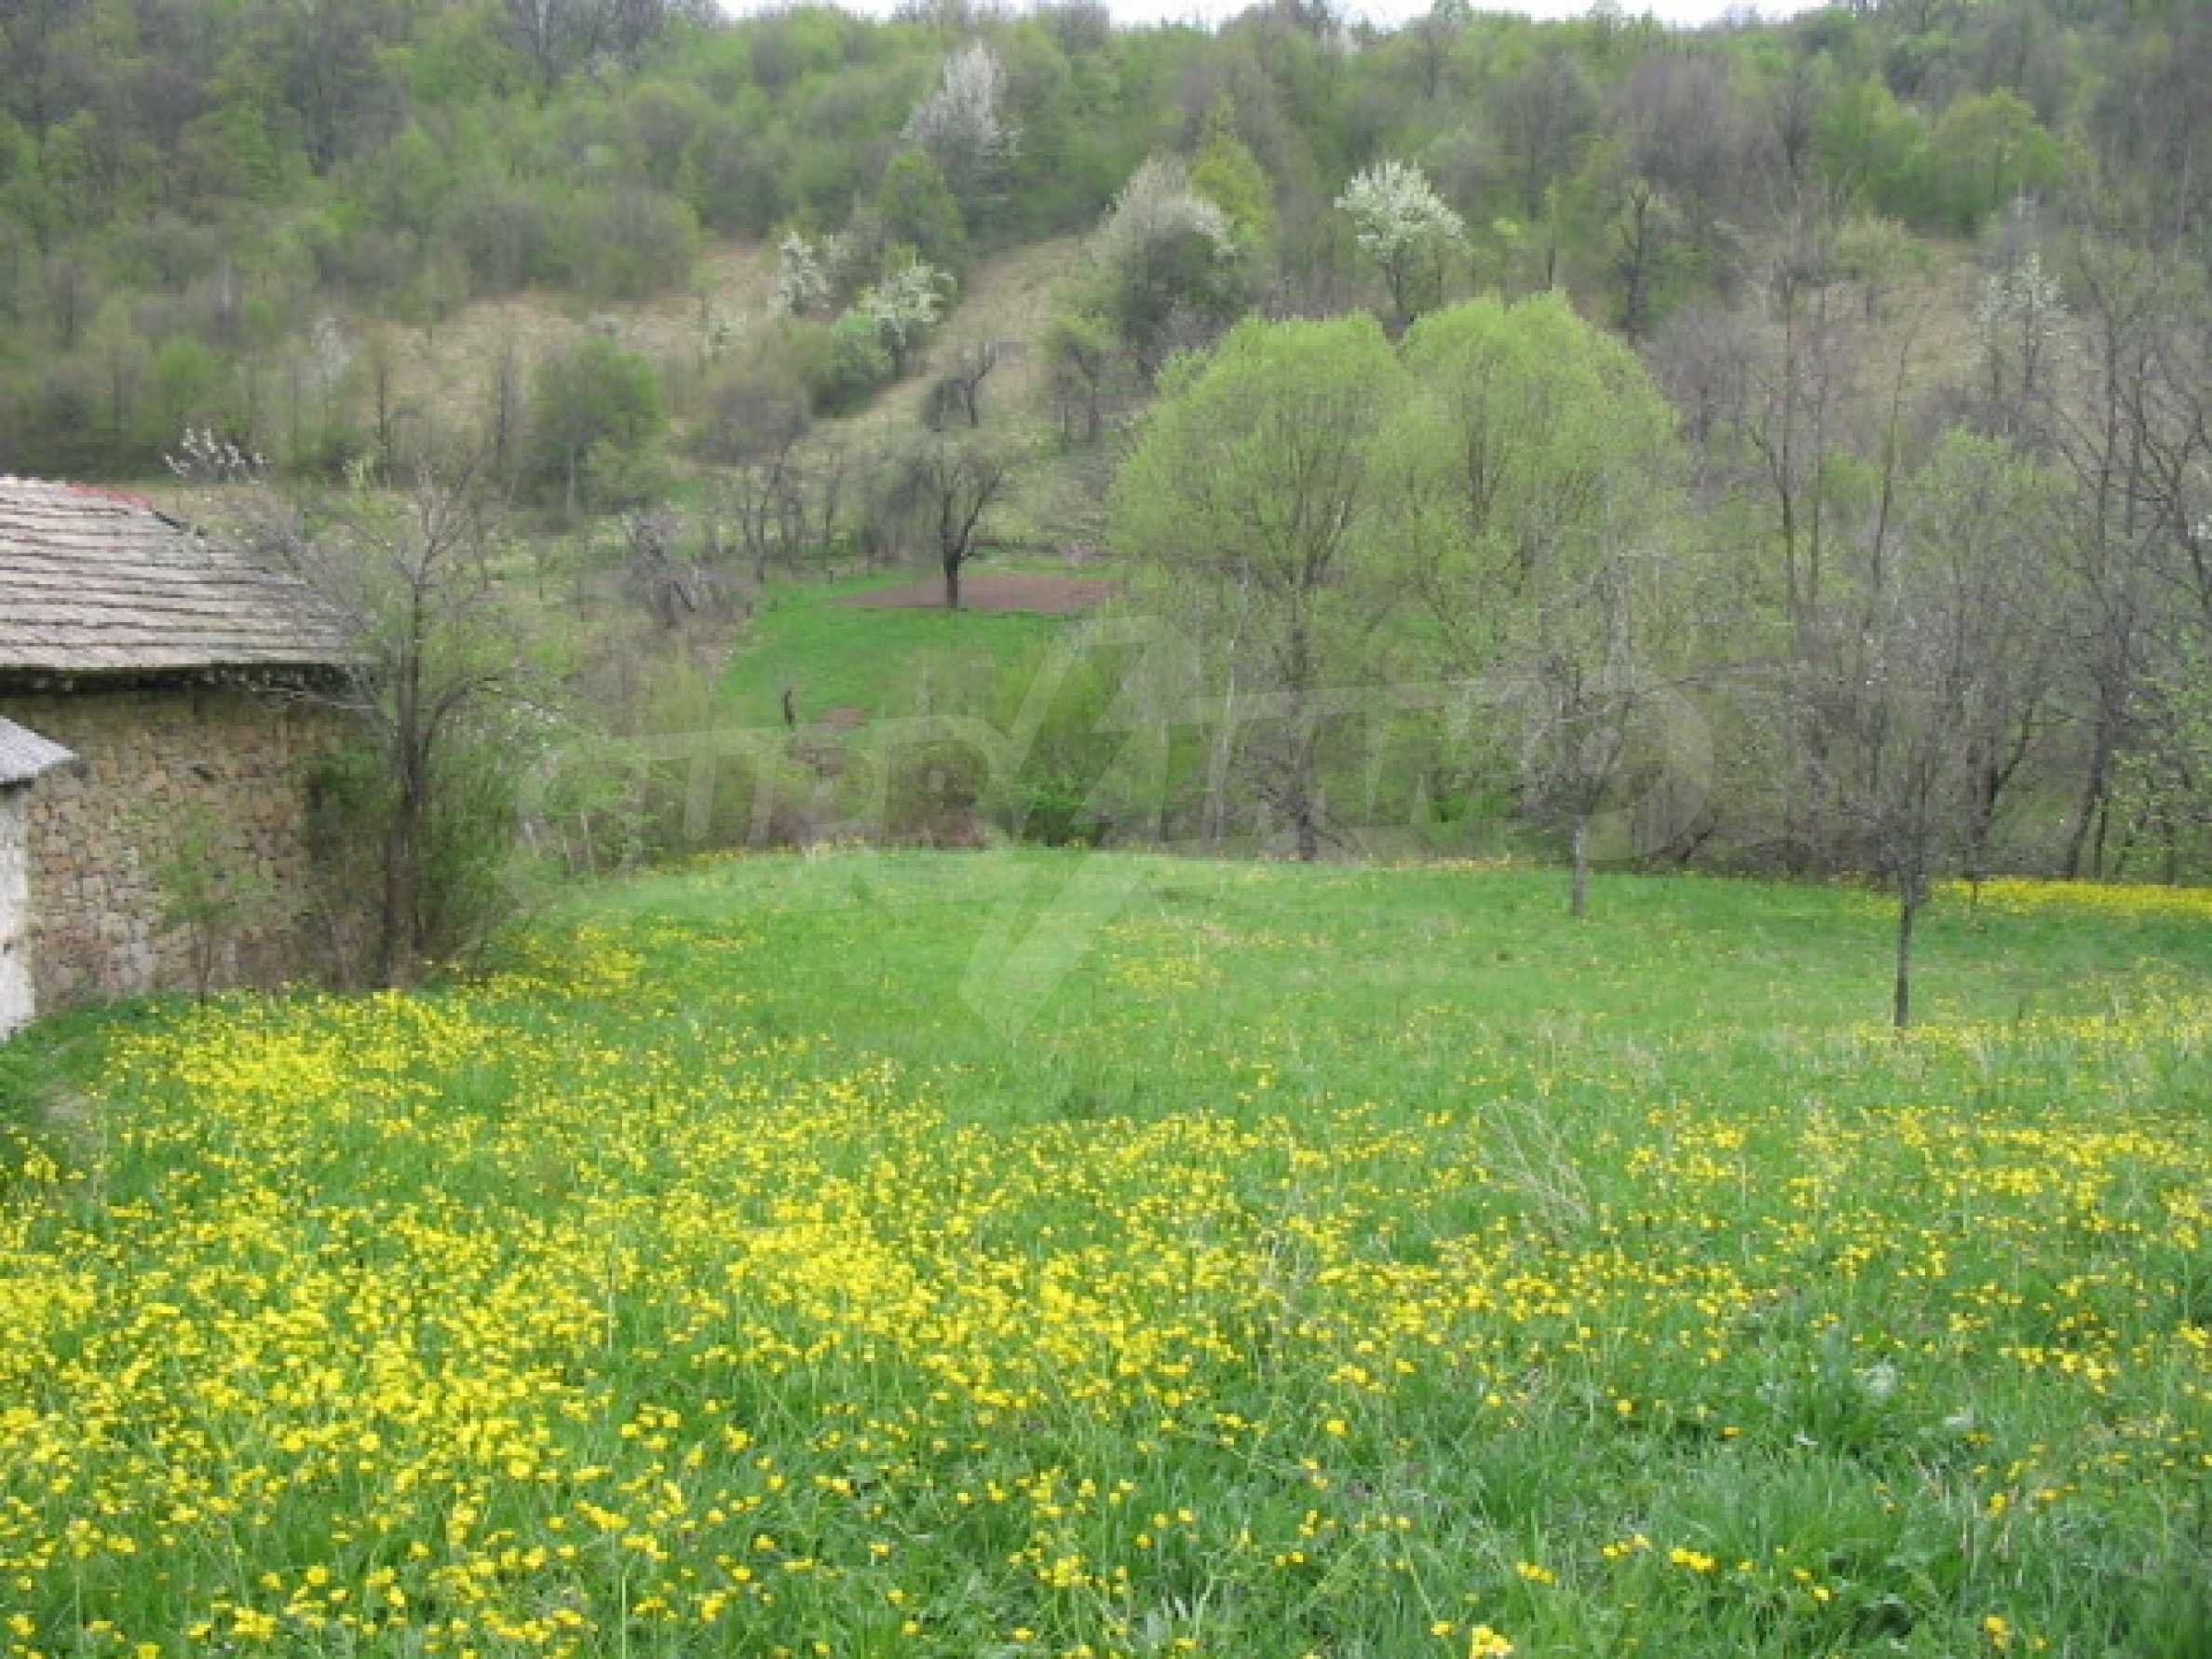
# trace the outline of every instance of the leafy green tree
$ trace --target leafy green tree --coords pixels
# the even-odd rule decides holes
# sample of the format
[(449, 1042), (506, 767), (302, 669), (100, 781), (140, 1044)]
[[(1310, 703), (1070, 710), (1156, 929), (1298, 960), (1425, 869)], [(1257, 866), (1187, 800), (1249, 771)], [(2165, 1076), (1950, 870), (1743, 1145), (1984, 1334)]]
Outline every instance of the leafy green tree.
[(968, 233), (959, 203), (939, 166), (925, 150), (910, 146), (895, 156), (886, 169), (874, 201), (878, 231), (886, 243), (911, 247), (926, 261), (956, 275), (965, 270), (969, 254)]
[(2064, 154), (2056, 140), (2038, 122), (2032, 106), (2015, 93), (2002, 89), (1961, 100), (1946, 112), (1931, 137), (1928, 158), (1936, 200), (1960, 230), (1973, 230), (1990, 212), (2021, 193), (2046, 194), (2056, 189), (2065, 175)]
[(1094, 310), (1073, 308), (1057, 312), (1047, 328), (1043, 347), (1050, 385), (1060, 422), (1063, 441), (1095, 441), (1102, 433), (1107, 401), (1115, 378), (1119, 354), (1110, 323)]
[(1189, 185), (1201, 196), (1214, 203), (1226, 214), (1235, 235), (1252, 250), (1263, 252), (1273, 246), (1276, 220), (1274, 184), (1256, 156), (1237, 132), (1234, 98), (1225, 92), (1209, 110), (1201, 142), (1189, 171)]
[(1921, 218), (1931, 210), (1921, 195), (1920, 158), (1926, 143), (1926, 127), (1915, 112), (1902, 105), (1879, 79), (1868, 77), (1842, 86), (1824, 105), (1814, 122), (1813, 149), (1819, 167), (1828, 179), (1887, 213), (1908, 218)]
[(589, 479), (611, 462), (639, 455), (659, 437), (665, 422), (661, 388), (649, 361), (604, 337), (587, 336), (544, 363), (536, 376), (529, 416), (528, 479), (541, 499), (559, 499), (572, 514), (585, 499)]
[(1552, 292), (1510, 305), (1484, 297), (1423, 318), (1405, 337), (1404, 356), (1422, 395), (1409, 401), (1391, 434), (1406, 541), (1449, 676), (1486, 683), (1509, 723), (1526, 806), (1567, 832), (1574, 870), (1571, 910), (1584, 913), (1592, 826), (1631, 770), (1637, 730), (1678, 665), (1685, 587), (1671, 557), (1669, 499), (1679, 464), (1673, 413), (1632, 350), (1579, 318), (1564, 297)]
[[(1404, 371), (1375, 319), (1360, 314), (1320, 322), (1243, 320), (1203, 358), (1179, 358), (1162, 380), (1162, 396), (1111, 494), (1116, 545), (1142, 562), (1223, 679), (1223, 745), (1242, 755), (1259, 795), (1288, 826), (1298, 857), (1318, 858), (1328, 820), (1322, 782), (1328, 692), (1356, 687), (1377, 668), (1378, 626), (1404, 597), (1399, 550), (1385, 493), (1380, 436), (1408, 389)], [(1242, 730), (1236, 724), (1256, 693), (1260, 714)]]
[(883, 340), (881, 328), (872, 318), (849, 310), (826, 328), (796, 321), (790, 326), (814, 406), (826, 415), (842, 415), (861, 406), (877, 389), (896, 377), (893, 357)]
[(197, 337), (178, 334), (163, 341), (155, 353), (152, 365), (156, 405), (162, 431), (170, 441), (181, 435), (188, 426), (220, 422), (223, 365), (215, 352)]

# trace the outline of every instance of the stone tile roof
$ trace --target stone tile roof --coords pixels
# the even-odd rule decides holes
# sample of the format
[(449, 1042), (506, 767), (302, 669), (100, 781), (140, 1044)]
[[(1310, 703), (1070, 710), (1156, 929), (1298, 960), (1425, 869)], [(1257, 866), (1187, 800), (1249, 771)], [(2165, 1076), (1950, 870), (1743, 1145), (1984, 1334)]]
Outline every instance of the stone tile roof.
[(75, 757), (69, 750), (0, 716), (0, 788), (10, 788), (29, 783), (48, 770), (71, 762)]
[(144, 501), (91, 488), (0, 476), (0, 671), (95, 675), (265, 667), (316, 667), (341, 664), (347, 655), (342, 632), (304, 584), (257, 562), (243, 549), (169, 519)]

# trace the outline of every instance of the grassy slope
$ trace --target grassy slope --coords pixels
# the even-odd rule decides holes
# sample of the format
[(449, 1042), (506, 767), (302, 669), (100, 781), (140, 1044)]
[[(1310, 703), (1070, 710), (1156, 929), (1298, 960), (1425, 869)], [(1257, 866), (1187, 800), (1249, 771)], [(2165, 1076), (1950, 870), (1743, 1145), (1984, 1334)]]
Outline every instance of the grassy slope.
[[(852, 592), (929, 579), (928, 573), (908, 571), (833, 583), (780, 583), (771, 587), (721, 682), (725, 710), (740, 726), (773, 725), (780, 721), (782, 690), (794, 687), (801, 721), (811, 722), (835, 710), (856, 710), (870, 718), (912, 709), (928, 675), (985, 675), (1068, 625), (1067, 619), (1026, 613), (862, 608), (838, 605), (836, 599)], [(1010, 568), (1003, 560), (978, 568)]]
[(350, 1651), (1224, 1655), (1750, 1654), (2205, 1652), (2207, 1373), (2207, 910), (1942, 907), (1924, 931), (1931, 1028), (1902, 1045), (1880, 1031), (1887, 918), (1860, 893), (1693, 879), (1600, 879), (1591, 923), (1569, 926), (1550, 872), (1318, 870), (1112, 857), (903, 855), (748, 859), (590, 891), (503, 980), (419, 998), (141, 1013), (111, 1027), (106, 1118), (62, 1175), (1, 1204), (0, 1562), (34, 1647), (75, 1652), (100, 1617), (132, 1640)]

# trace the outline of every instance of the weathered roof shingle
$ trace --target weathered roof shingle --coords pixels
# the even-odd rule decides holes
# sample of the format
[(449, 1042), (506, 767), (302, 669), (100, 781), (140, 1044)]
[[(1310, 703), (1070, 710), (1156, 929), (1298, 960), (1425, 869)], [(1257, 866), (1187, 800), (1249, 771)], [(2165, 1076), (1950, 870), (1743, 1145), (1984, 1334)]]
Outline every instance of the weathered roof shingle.
[(31, 782), (47, 771), (69, 763), (75, 758), (71, 751), (0, 716), (0, 789), (17, 787)]
[(0, 477), (0, 671), (81, 674), (121, 674), (247, 668), (323, 667), (347, 660), (343, 632), (305, 586), (233, 544), (191, 529), (130, 498), (71, 485)]

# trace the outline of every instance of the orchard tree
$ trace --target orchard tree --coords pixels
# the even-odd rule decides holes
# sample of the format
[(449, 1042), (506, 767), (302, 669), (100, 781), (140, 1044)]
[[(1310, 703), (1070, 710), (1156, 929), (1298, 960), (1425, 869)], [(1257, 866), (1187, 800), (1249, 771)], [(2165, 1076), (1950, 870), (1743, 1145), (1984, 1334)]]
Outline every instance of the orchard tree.
[(802, 317), (829, 306), (835, 289), (823, 251), (805, 235), (795, 231), (785, 234), (779, 246), (779, 262), (769, 308), (777, 315)]
[(1003, 496), (1012, 477), (1014, 460), (1003, 444), (938, 433), (918, 443), (902, 459), (894, 493), (895, 502), (917, 522), (943, 577), (946, 609), (958, 609), (961, 602), (961, 575), (977, 550), (985, 514)]
[(2006, 787), (2053, 730), (2051, 648), (2057, 624), (2051, 575), (2051, 480), (2007, 443), (1956, 430), (1901, 488), (1897, 506), (1855, 541), (1785, 687), (1801, 704), (1795, 725), (1818, 735), (1808, 755), (1831, 811), (1841, 821), (1854, 863), (1891, 885), (1898, 901), (1893, 1018), (1900, 1030), (1911, 1022), (1914, 927), (1938, 877), (1979, 871), (2002, 811), (2016, 798)]
[(1960, 230), (1972, 232), (1988, 215), (2019, 195), (2043, 193), (2055, 188), (2064, 177), (2065, 155), (2058, 142), (2039, 123), (2032, 106), (2015, 93), (2002, 88), (1960, 100), (1947, 109), (1931, 135), (1927, 163), (1940, 205)]
[(1351, 220), (1358, 247), (1381, 273), (1390, 291), (1395, 320), (1402, 326), (1441, 292), (1448, 259), (1464, 239), (1466, 226), (1459, 214), (1445, 202), (1418, 165), (1387, 159), (1357, 173), (1337, 203)]
[(1321, 779), (1325, 693), (1360, 684), (1377, 664), (1377, 628), (1403, 596), (1391, 516), (1384, 499), (1379, 438), (1407, 389), (1404, 371), (1374, 318), (1355, 314), (1323, 321), (1242, 321), (1204, 359), (1179, 358), (1111, 496), (1116, 544), (1147, 564), (1154, 585), (1188, 626), (1226, 684), (1225, 709), (1243, 691), (1265, 699), (1244, 751), (1258, 795), (1288, 823), (1299, 858), (1317, 859), (1326, 825)]

